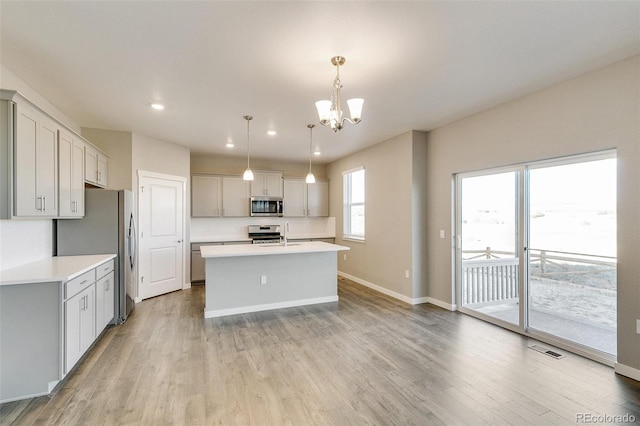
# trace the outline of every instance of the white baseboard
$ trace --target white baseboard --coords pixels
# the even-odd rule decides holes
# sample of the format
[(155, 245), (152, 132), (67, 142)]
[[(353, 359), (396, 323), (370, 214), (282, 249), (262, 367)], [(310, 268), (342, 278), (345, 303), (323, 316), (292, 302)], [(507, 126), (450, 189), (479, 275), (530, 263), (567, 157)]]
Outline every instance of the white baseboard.
[(457, 311), (457, 305), (455, 304), (451, 304), (434, 298), (428, 297), (426, 302), (437, 306), (450, 311)]
[(248, 306), (235, 308), (215, 310), (204, 310), (204, 318), (212, 318), (233, 315), (254, 312), (264, 311), (278, 309), (300, 306), (333, 302), (338, 302), (338, 296), (330, 296), (324, 297), (298, 300), (274, 303)]
[(452, 311), (457, 310), (457, 306), (429, 297), (411, 298), (383, 287), (351, 275), (340, 271), (338, 271), (338, 275), (367, 287), (396, 299), (412, 305), (427, 303), (433, 304), (442, 308)]
[(617, 363), (616, 362), (614, 369), (614, 371), (618, 374), (628, 377), (637, 381), (640, 381), (640, 370), (623, 364)]
[(406, 296), (388, 289), (384, 287), (380, 286), (359, 278), (340, 271), (338, 271), (338, 275), (362, 285), (384, 294), (404, 302), (412, 305), (416, 304), (412, 298)]

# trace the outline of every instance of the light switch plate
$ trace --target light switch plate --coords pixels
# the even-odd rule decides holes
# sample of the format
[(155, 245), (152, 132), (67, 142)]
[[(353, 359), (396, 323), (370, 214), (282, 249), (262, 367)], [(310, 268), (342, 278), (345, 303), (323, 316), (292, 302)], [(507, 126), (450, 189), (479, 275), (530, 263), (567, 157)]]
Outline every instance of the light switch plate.
[(267, 276), (265, 275), (261, 275), (260, 280), (260, 284), (267, 284)]
[(440, 229), (439, 234), (440, 239), (444, 239), (445, 237), (445, 230), (441, 230)]
[(636, 333), (639, 334), (640, 334), (640, 319), (637, 319), (636, 322)]

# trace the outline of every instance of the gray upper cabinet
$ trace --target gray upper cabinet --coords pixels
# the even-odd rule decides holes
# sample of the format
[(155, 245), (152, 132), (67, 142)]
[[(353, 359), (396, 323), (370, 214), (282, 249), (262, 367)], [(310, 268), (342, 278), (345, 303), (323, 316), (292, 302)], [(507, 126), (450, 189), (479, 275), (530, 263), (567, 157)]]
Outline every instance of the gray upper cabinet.
[(249, 186), (248, 182), (243, 180), (241, 176), (223, 176), (222, 181), (222, 215), (225, 217), (247, 217), (250, 215), (249, 204)]
[(59, 130), (58, 147), (59, 190), (59, 217), (75, 218), (84, 216), (84, 167), (85, 163), (84, 158), (84, 142), (77, 137), (64, 130)]
[(107, 184), (108, 170), (108, 157), (93, 146), (86, 144), (85, 147), (85, 182), (95, 186), (106, 188)]
[(94, 148), (83, 138), (49, 115), (16, 91), (0, 89), (0, 181), (0, 219), (7, 219), (27, 217), (60, 218), (75, 218), (84, 216), (84, 184), (86, 159), (85, 150), (88, 146), (96, 152), (96, 168), (101, 167), (105, 172), (96, 174), (103, 179), (97, 183), (106, 187), (106, 169), (108, 158), (105, 154)]
[(221, 202), (222, 186), (222, 180), (220, 176), (204, 175), (192, 175), (191, 182), (191, 213), (192, 217), (220, 217), (222, 214)]
[(266, 172), (258, 171), (254, 173), (254, 179), (251, 183), (251, 196), (254, 197), (260, 196), (279, 197), (283, 197), (282, 180), (282, 172)]
[(6, 219), (13, 217), (56, 217), (58, 213), (58, 163), (57, 136), (59, 127), (55, 121), (14, 92), (9, 101), (4, 98), (7, 93), (3, 92), (2, 121), (7, 124), (2, 132), (1, 149), (3, 153), (2, 176), (2, 217)]
[(307, 184), (304, 179), (284, 179), (284, 217), (324, 217), (329, 216), (329, 181), (318, 181), (312, 184)]

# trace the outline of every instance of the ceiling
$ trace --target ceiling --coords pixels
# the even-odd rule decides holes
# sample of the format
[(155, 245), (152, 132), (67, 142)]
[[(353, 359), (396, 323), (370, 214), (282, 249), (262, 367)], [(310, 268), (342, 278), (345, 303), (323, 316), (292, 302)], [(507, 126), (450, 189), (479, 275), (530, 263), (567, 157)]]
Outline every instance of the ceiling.
[[(251, 157), (297, 161), (308, 160), (309, 140), (308, 123), (317, 123), (314, 101), (329, 98), (335, 70), (329, 59), (337, 54), (347, 57), (341, 71), (343, 98), (364, 97), (363, 120), (335, 134), (319, 124), (313, 132), (314, 147), (323, 153), (313, 161), (326, 163), (409, 130), (425, 131), (640, 53), (640, 2), (634, 1), (402, 2), (395, 1), (359, 2), (119, 2), (0, 2), (0, 62), (81, 126), (130, 131), (189, 147), (195, 153), (246, 156), (247, 131), (243, 115), (251, 114)], [(159, 113), (148, 106), (153, 101), (163, 102), (167, 108)], [(233, 149), (224, 147), (228, 139), (236, 143)], [(278, 131), (276, 137), (265, 134), (270, 129)]]

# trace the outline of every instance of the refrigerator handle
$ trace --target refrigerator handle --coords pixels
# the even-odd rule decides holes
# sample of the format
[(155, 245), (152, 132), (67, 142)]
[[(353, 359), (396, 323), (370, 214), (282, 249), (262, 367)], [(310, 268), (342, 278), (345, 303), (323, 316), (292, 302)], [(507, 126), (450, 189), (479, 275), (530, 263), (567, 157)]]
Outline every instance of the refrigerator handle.
[(135, 259), (136, 239), (137, 235), (136, 234), (135, 222), (134, 217), (132, 212), (130, 216), (129, 231), (129, 261), (131, 269), (133, 270), (135, 263)]

